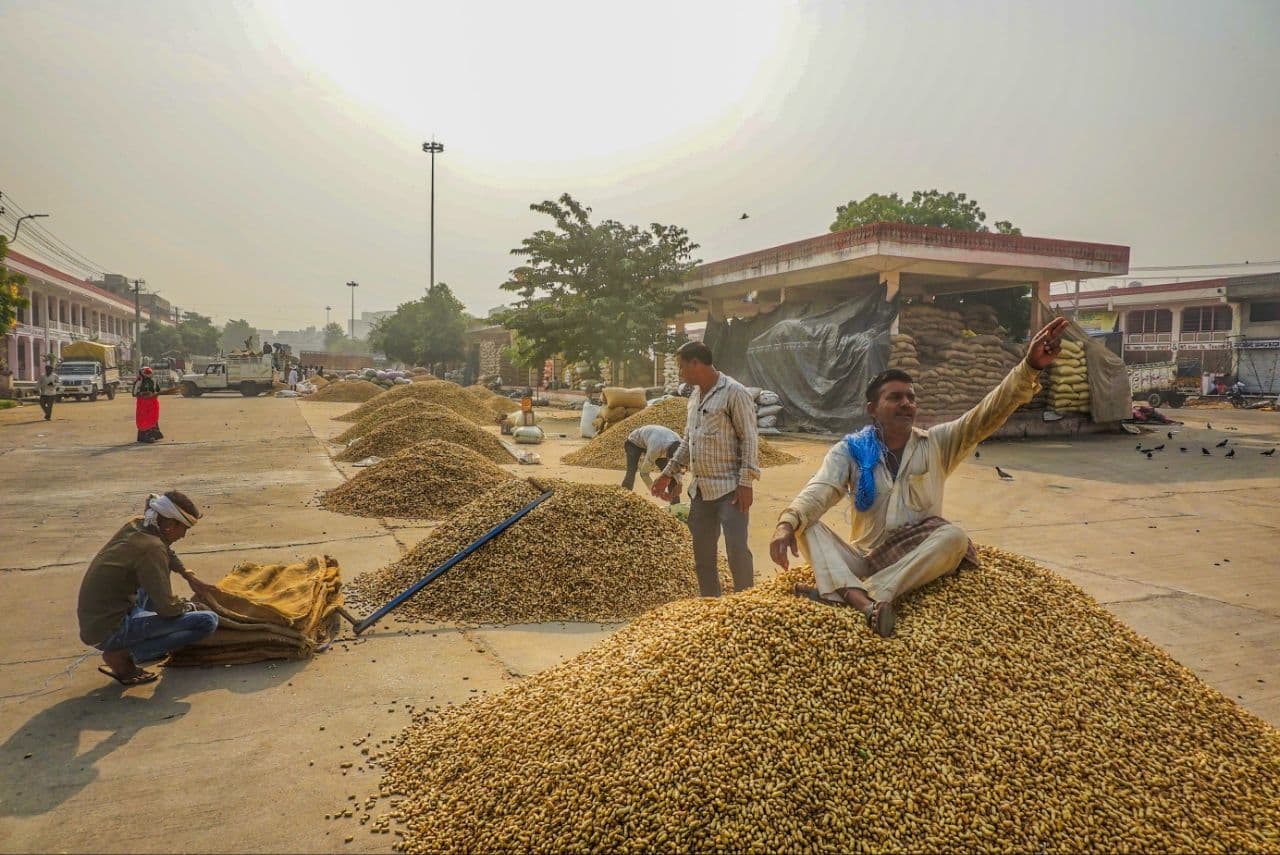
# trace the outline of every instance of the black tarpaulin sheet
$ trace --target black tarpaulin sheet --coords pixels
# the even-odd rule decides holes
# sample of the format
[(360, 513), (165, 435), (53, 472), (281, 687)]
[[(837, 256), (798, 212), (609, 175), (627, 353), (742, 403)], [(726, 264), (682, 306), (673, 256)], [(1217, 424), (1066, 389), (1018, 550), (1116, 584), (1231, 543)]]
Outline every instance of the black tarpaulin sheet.
[(879, 288), (867, 294), (850, 298), (831, 308), (817, 309), (810, 304), (784, 304), (773, 312), (748, 319), (709, 320), (703, 340), (712, 351), (716, 366), (746, 385), (774, 390), (783, 401), (787, 425), (827, 433), (846, 433), (865, 425), (864, 391), (871, 379), (888, 366), (890, 350), (889, 329), (898, 311), (898, 302), (886, 302)]

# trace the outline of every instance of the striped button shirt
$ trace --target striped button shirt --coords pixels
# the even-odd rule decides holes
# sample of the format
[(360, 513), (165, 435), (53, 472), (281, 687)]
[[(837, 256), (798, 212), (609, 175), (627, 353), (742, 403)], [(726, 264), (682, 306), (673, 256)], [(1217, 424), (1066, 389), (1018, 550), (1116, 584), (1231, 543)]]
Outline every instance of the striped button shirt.
[(716, 500), (735, 490), (739, 486), (752, 486), (752, 481), (760, 477), (758, 457), (758, 437), (754, 402), (744, 386), (721, 371), (716, 382), (704, 397), (700, 388), (694, 387), (688, 403), (686, 429), (679, 448), (662, 474), (672, 476), (683, 466), (691, 473), (689, 493), (705, 501)]

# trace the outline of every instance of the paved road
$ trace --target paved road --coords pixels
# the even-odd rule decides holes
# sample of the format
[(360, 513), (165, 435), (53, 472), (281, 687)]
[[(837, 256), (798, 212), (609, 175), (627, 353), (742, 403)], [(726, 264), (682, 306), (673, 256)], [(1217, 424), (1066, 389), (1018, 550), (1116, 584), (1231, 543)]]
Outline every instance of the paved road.
[[(213, 580), (240, 560), (287, 560), (321, 552), (338, 556), (346, 578), (393, 560), (430, 530), (420, 524), (346, 517), (315, 508), (315, 494), (342, 481), (324, 442), (347, 425), (328, 420), (348, 407), (274, 399), (207, 396), (197, 400), (163, 398), (161, 425), (170, 439), (156, 446), (135, 445), (130, 399), (58, 406), (54, 422), (43, 423), (35, 406), (0, 413), (0, 599), (7, 611), (0, 639), (0, 851), (384, 851), (393, 842), (323, 818), (376, 789), (374, 774), (340, 766), (358, 757), (353, 738), (388, 739), (408, 721), (409, 707), (458, 702), (502, 687), (588, 647), (613, 628), (562, 624), (464, 630), (394, 622), (310, 662), (168, 672), (157, 684), (125, 692), (99, 675), (76, 637), (74, 598), (86, 562), (151, 490), (177, 487), (196, 497), (207, 517), (179, 547), (189, 567)], [(1276, 584), (1280, 461), (1256, 453), (1280, 440), (1277, 414), (1181, 411), (1190, 424), (1153, 461), (1133, 452), (1134, 438), (989, 444), (950, 481), (947, 511), (978, 540), (1027, 553), (1067, 576), (1229, 696), (1274, 724), (1280, 724), (1280, 691), (1272, 674), (1280, 639), (1280, 585)], [(768, 572), (765, 544), (777, 513), (808, 477), (826, 448), (815, 443), (792, 442), (806, 462), (765, 472), (753, 514), (752, 542), (760, 575)], [(617, 473), (559, 466), (559, 456), (582, 442), (553, 436), (573, 422), (548, 422), (553, 439), (541, 448), (545, 473), (608, 484)], [(1236, 459), (1202, 458), (1197, 449), (1225, 436), (1241, 447)], [(992, 468), (996, 463), (1016, 475), (1012, 483), (998, 482)], [(842, 527), (839, 510), (827, 521)]]

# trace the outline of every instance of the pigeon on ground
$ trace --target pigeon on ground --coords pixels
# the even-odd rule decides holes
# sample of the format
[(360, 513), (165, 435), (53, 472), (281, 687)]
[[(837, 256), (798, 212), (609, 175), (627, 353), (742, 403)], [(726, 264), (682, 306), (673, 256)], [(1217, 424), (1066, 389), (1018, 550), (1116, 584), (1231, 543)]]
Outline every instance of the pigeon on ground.
[(1202, 454), (1207, 456), (1211, 456), (1211, 452), (1206, 448), (1202, 447), (1201, 452)]
[(1150, 460), (1151, 459), (1153, 459), (1153, 454), (1151, 451), (1147, 451), (1146, 454), (1146, 458)]
[(1140, 452), (1144, 450), (1141, 443), (1139, 442), (1136, 446), (1136, 450)]
[(1212, 430), (1212, 424), (1207, 422), (1206, 425), (1206, 430)]
[(1145, 448), (1140, 445), (1139, 445), (1136, 450), (1139, 453), (1147, 453), (1148, 451), (1149, 450)]
[(1215, 445), (1216, 448), (1223, 448), (1228, 444), (1229, 440), (1224, 438), (1223, 440)]
[(1184, 453), (1188, 451), (1187, 447), (1180, 447), (1179, 450)]
[(1171, 431), (1167, 432), (1167, 438), (1172, 439), (1173, 437), (1173, 433), (1174, 432)]
[(980, 459), (980, 451), (976, 449), (975, 448), (974, 454), (974, 458), (976, 459)]
[(745, 213), (742, 213), (739, 219), (744, 220), (749, 218), (748, 214), (744, 212)]
[(1227, 458), (1233, 458), (1235, 455), (1235, 449), (1230, 449), (1225, 456)]
[(1274, 447), (1266, 451), (1261, 452), (1261, 456), (1274, 456), (1276, 449)]
[(995, 470), (998, 476), (1002, 480), (1014, 480), (1012, 475), (1009, 474), (996, 465)]
[(1162, 451), (1166, 448), (1165, 444), (1161, 444), (1157, 446), (1156, 446), (1151, 450), (1155, 451)]

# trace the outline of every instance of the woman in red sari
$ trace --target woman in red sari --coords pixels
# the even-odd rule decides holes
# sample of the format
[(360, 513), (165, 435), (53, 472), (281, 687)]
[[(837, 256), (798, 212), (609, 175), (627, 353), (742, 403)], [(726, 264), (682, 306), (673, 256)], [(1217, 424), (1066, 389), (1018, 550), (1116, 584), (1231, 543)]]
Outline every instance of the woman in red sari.
[(138, 433), (137, 442), (151, 443), (164, 438), (158, 427), (159, 407), (159, 390), (150, 367), (144, 367), (139, 374), (133, 386), (133, 394), (136, 400), (135, 407), (135, 420)]

